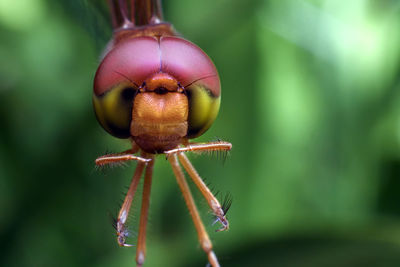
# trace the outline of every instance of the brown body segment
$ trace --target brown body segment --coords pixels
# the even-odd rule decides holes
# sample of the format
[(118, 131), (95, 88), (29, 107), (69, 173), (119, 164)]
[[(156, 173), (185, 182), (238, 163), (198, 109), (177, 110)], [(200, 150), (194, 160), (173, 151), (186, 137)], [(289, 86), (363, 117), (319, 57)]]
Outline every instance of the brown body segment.
[(132, 120), (130, 130), (131, 135), (136, 143), (145, 151), (149, 153), (160, 153), (173, 148), (181, 144), (188, 131), (188, 110), (189, 112), (188, 100), (177, 80), (169, 74), (161, 72), (151, 76), (144, 82), (144, 86), (139, 90), (142, 92), (135, 96), (132, 113)]
[(149, 153), (161, 153), (167, 150), (174, 148), (182, 143), (183, 139), (187, 134), (188, 126), (187, 122), (188, 112), (188, 102), (187, 98), (183, 93), (171, 92), (164, 94), (158, 94), (154, 92), (146, 92), (137, 95), (135, 98), (132, 113), (131, 134), (135, 142), (145, 151)]

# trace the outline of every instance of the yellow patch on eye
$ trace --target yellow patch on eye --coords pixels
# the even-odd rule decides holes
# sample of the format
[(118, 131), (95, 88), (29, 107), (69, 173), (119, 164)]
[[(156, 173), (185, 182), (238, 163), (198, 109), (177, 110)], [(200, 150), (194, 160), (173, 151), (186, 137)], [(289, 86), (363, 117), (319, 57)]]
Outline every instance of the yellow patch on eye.
[(210, 95), (204, 87), (200, 86), (195, 86), (190, 89), (191, 92), (189, 108), (189, 120), (188, 118), (189, 126), (189, 130), (188, 137), (193, 138), (199, 136), (205, 132), (211, 126), (215, 119), (218, 113), (220, 105), (220, 97), (214, 97)]
[(107, 125), (105, 118), (102, 100), (104, 100), (93, 94), (92, 101), (93, 99), (93, 104), (96, 116), (99, 122), (104, 129), (108, 132), (110, 132), (110, 130)]
[(121, 91), (125, 88), (123, 87), (117, 86), (119, 87), (115, 88), (108, 93), (104, 98), (104, 111), (107, 115), (107, 120), (111, 122), (120, 128), (124, 128), (128, 123), (128, 127), (130, 123), (128, 120), (129, 120), (129, 115), (131, 114), (131, 110), (128, 111), (130, 112), (126, 112), (126, 106), (121, 103)]
[(110, 90), (105, 94), (101, 96), (93, 95), (93, 102), (96, 115), (98, 120), (104, 129), (111, 134), (117, 137), (124, 137), (129, 136), (130, 122), (131, 118), (132, 106), (133, 102), (126, 103), (121, 96), (124, 89), (128, 87), (126, 84), (119, 84), (119, 85)]

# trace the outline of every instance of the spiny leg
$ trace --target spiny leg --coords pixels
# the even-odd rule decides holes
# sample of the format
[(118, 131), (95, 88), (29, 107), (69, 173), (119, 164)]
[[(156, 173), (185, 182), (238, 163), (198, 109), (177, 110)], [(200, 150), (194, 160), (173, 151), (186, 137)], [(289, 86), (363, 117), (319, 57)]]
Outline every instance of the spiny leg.
[(140, 267), (142, 266), (145, 260), (146, 252), (146, 228), (147, 224), (148, 212), (150, 201), (150, 196), (152, 180), (152, 176), (154, 163), (154, 155), (146, 154), (152, 160), (147, 164), (144, 180), (142, 203), (140, 218), (139, 231), (137, 249), (136, 254), (136, 258), (137, 266)]
[(193, 220), (194, 224), (198, 234), (198, 238), (201, 246), (203, 250), (207, 253), (209, 263), (214, 267), (219, 267), (218, 259), (212, 249), (212, 244), (202, 222), (194, 201), (188, 185), (181, 168), (179, 165), (176, 154), (175, 154), (167, 158), (170, 162), (177, 181), (180, 188), (184, 197), (186, 203)]
[(217, 220), (221, 222), (222, 226), (221, 228), (216, 230), (217, 232), (222, 231), (229, 229), (229, 223), (225, 216), (225, 212), (216, 197), (212, 193), (201, 178), (189, 160), (184, 153), (178, 153), (179, 160), (202, 194), (208, 203), (208, 204), (217, 218)]
[(232, 144), (228, 142), (220, 141), (204, 143), (194, 143), (181, 147), (164, 152), (168, 157), (171, 155), (177, 154), (183, 166), (187, 172), (208, 202), (208, 204), (216, 216), (218, 221), (224, 226), (216, 231), (221, 231), (229, 229), (229, 223), (225, 217), (226, 213), (216, 198), (208, 188), (186, 156), (182, 153), (192, 151), (192, 152), (213, 151), (228, 151), (232, 149)]
[(118, 216), (116, 225), (117, 235), (117, 240), (119, 245), (128, 247), (133, 245), (126, 244), (125, 242), (128, 232), (125, 227), (125, 223), (126, 223), (131, 206), (132, 201), (134, 197), (136, 191), (146, 163), (139, 161), (134, 174), (129, 188), (121, 208)]
[(99, 157), (95, 160), (95, 164), (98, 166), (104, 166), (110, 164), (115, 164), (122, 163), (128, 161), (135, 160), (139, 162), (146, 163), (152, 160), (146, 158), (133, 155), (137, 152), (133, 149), (130, 149), (123, 152), (104, 155)]
[(183, 147), (180, 147), (173, 149), (164, 152), (167, 156), (178, 153), (183, 152), (187, 152), (191, 151), (194, 152), (199, 151), (197, 152), (206, 151), (227, 151), (231, 150), (232, 146), (232, 144), (228, 142), (220, 141), (215, 141), (217, 142), (201, 143), (191, 143)]

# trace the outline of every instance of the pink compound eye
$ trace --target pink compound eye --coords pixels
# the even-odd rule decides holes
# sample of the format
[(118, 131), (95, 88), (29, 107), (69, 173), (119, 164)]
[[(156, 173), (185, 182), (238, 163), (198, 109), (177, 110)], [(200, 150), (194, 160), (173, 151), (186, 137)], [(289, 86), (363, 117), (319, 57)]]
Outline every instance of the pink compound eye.
[(198, 47), (189, 41), (175, 37), (136, 37), (125, 41), (117, 45), (105, 56), (96, 73), (94, 84), (93, 100), (96, 117), (104, 129), (114, 136), (121, 138), (127, 138), (131, 136), (130, 130), (134, 98), (146, 81), (158, 73), (164, 73), (175, 79), (188, 98), (189, 105), (187, 137), (191, 138), (199, 136), (207, 130), (215, 119), (218, 113), (220, 101), (220, 83), (218, 74), (214, 65), (207, 55)]

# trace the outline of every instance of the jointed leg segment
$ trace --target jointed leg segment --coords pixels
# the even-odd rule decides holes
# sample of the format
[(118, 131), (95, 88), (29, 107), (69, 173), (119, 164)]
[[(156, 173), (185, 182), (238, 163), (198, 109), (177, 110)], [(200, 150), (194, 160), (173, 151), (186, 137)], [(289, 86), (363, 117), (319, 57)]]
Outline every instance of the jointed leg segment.
[(129, 244), (125, 243), (128, 233), (125, 226), (131, 206), (132, 201), (134, 197), (136, 191), (145, 166), (145, 163), (141, 162), (138, 162), (133, 178), (121, 208), (118, 216), (116, 225), (117, 235), (117, 240), (119, 245), (122, 246), (133, 246)]
[(185, 154), (179, 152), (178, 156), (179, 160), (200, 191), (203, 195), (211, 209), (217, 218), (217, 220), (221, 222), (222, 226), (220, 229), (217, 229), (217, 232), (222, 231), (229, 229), (229, 223), (221, 206), (217, 199), (206, 185), (188, 159)]
[(181, 190), (188, 208), (193, 220), (196, 229), (198, 234), (198, 238), (201, 246), (203, 250), (207, 253), (208, 259), (212, 267), (218, 267), (220, 266), (217, 259), (215, 254), (212, 249), (212, 244), (202, 222), (191, 193), (188, 185), (181, 168), (179, 165), (176, 154), (175, 154), (168, 158), (169, 162), (170, 161), (172, 168), (177, 180), (179, 186)]
[(137, 151), (131, 149), (125, 151), (121, 153), (117, 153), (104, 155), (100, 157), (99, 157), (95, 160), (95, 164), (98, 166), (103, 166), (109, 164), (115, 164), (119, 163), (133, 160), (144, 163), (151, 161), (151, 159), (149, 159), (142, 157), (136, 156), (134, 155)]
[[(144, 251), (143, 247), (145, 243), (143, 233), (145, 233), (146, 226), (145, 223), (147, 219), (148, 199), (150, 194), (151, 177), (154, 161), (154, 156), (142, 153), (141, 157), (133, 155), (134, 153), (138, 152), (138, 148), (134, 145), (132, 149), (127, 150), (121, 153), (109, 154), (97, 158), (95, 162), (97, 166), (103, 166), (103, 165), (123, 162), (131, 160), (136, 160), (138, 163), (129, 188), (121, 208), (117, 219), (115, 225), (117, 233), (117, 240), (119, 245), (128, 247), (133, 245), (126, 244), (126, 238), (129, 234), (125, 226), (135, 193), (145, 167), (148, 164), (145, 177), (145, 188), (143, 193), (143, 207), (142, 205), (143, 222), (139, 225), (145, 229), (141, 232), (139, 228), (139, 237), (142, 237), (142, 242), (141, 251)], [(147, 206), (144, 204), (147, 203)]]
[(164, 152), (167, 156), (178, 153), (183, 152), (187, 152), (191, 151), (194, 152), (199, 151), (197, 152), (206, 151), (227, 151), (231, 150), (232, 146), (232, 144), (228, 142), (220, 141), (216, 141), (218, 142), (200, 143), (191, 143), (183, 147), (179, 147), (175, 149), (167, 150), (169, 151)]
[(192, 152), (201, 151), (227, 151), (231, 150), (232, 146), (230, 143), (222, 141), (216, 141), (218, 142), (203, 143), (199, 143), (189, 144), (183, 147), (179, 147), (165, 152), (168, 158), (173, 155), (178, 155), (179, 160), (207, 201), (209, 205), (217, 219), (222, 225), (222, 227), (216, 231), (223, 231), (229, 229), (229, 223), (227, 219), (226, 220), (226, 215), (221, 205), (217, 199), (212, 193), (201, 178), (195, 169), (186, 156), (183, 152), (194, 151)]
[[(207, 254), (208, 260), (212, 267), (219, 267), (218, 259), (212, 249), (212, 244), (202, 222), (186, 180), (179, 164), (178, 159), (201, 192), (207, 201), (213, 212), (222, 225), (217, 231), (227, 230), (229, 226), (225, 213), (219, 202), (208, 188), (183, 152), (194, 151), (229, 151), (232, 146), (230, 143), (219, 141), (218, 142), (198, 144), (188, 144), (187, 146), (174, 149), (164, 152), (170, 162), (180, 188), (193, 220), (201, 247)], [(141, 157), (133, 155), (140, 149), (133, 143), (133, 149), (128, 150), (121, 153), (111, 154), (99, 157), (96, 161), (96, 165), (98, 166), (135, 160), (138, 162), (133, 178), (116, 221), (117, 238), (119, 246), (133, 246), (125, 243), (128, 232), (125, 226), (134, 196), (145, 167), (146, 167), (144, 182), (140, 220), (136, 258), (137, 266), (141, 267), (144, 263), (146, 252), (146, 229), (150, 199), (150, 195), (154, 162), (154, 155), (142, 152)]]
[(146, 252), (146, 229), (148, 216), (148, 212), (150, 203), (150, 196), (152, 180), (152, 175), (154, 163), (154, 155), (145, 155), (151, 158), (151, 161), (147, 164), (144, 180), (142, 203), (140, 218), (139, 231), (137, 248), (136, 257), (137, 267), (141, 267), (144, 263)]

